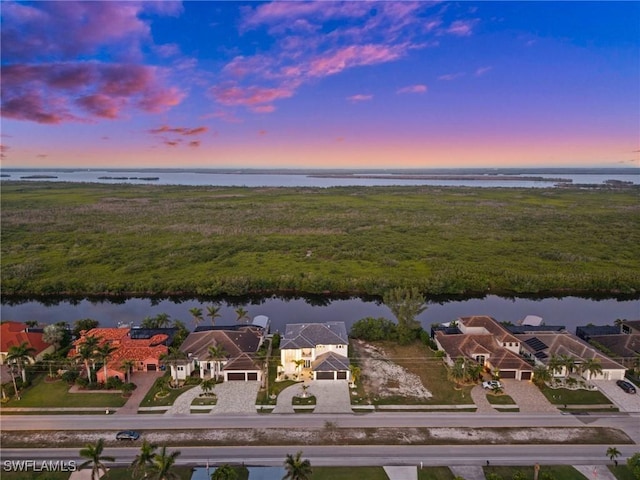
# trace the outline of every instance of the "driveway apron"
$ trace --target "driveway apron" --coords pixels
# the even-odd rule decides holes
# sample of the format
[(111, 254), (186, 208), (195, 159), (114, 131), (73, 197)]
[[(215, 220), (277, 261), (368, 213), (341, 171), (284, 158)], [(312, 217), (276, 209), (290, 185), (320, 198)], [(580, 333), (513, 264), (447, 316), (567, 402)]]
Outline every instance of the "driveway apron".
[(313, 413), (352, 413), (349, 392), (348, 382), (345, 380), (317, 380), (308, 382), (309, 386), (308, 392), (316, 397), (316, 407)]
[(211, 414), (215, 415), (232, 414), (257, 414), (256, 409), (256, 398), (260, 386), (260, 382), (254, 381), (230, 381), (215, 385), (214, 392), (217, 397), (217, 405), (213, 407)]
[(117, 409), (116, 413), (117, 415), (130, 414), (136, 414), (142, 401), (157, 379), (162, 376), (163, 372), (134, 372), (131, 376), (131, 382), (135, 384), (136, 388), (125, 404), (125, 405)]

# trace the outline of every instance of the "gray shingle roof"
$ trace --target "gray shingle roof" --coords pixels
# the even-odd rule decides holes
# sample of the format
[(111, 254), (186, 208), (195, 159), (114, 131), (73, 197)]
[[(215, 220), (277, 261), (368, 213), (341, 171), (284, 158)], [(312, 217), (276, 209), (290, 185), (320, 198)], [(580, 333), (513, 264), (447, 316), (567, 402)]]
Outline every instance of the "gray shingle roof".
[(345, 322), (328, 322), (325, 323), (287, 324), (285, 333), (280, 346), (281, 349), (311, 348), (319, 345), (348, 345), (348, 339)]
[(337, 354), (333, 352), (328, 352), (317, 357), (312, 366), (312, 371), (342, 371), (349, 370), (349, 361), (347, 358)]

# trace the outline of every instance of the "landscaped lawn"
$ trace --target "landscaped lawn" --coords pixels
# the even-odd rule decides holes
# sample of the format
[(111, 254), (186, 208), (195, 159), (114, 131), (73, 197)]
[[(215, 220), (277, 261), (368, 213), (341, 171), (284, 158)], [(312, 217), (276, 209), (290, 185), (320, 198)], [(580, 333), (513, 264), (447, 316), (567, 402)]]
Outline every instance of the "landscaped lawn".
[[(375, 403), (382, 404), (422, 404), (445, 405), (473, 404), (470, 393), (472, 386), (457, 387), (447, 376), (447, 370), (442, 359), (437, 357), (436, 353), (422, 343), (417, 341), (409, 345), (403, 346), (391, 341), (373, 342), (373, 344), (385, 351), (389, 360), (403, 367), (410, 372), (417, 375), (426, 389), (434, 395), (428, 400), (417, 401), (411, 398), (393, 398), (382, 399)], [(363, 370), (363, 376), (367, 372)]]
[[(294, 384), (299, 382), (291, 380), (285, 380), (278, 382), (276, 382), (278, 364), (280, 360), (280, 349), (273, 349), (268, 364), (268, 370), (269, 378), (268, 382), (269, 386), (269, 393), (262, 389), (258, 392), (256, 403), (260, 405), (275, 405), (277, 397), (282, 390)], [(275, 398), (271, 399), (270, 395), (275, 395)]]
[(549, 401), (551, 403), (557, 405), (609, 405), (611, 404), (610, 400), (599, 391), (578, 390), (560, 389), (552, 389), (545, 385), (544, 387), (539, 387), (542, 392)]
[[(177, 398), (179, 396), (183, 393), (196, 386), (192, 384), (177, 389), (169, 388), (166, 390), (168, 395), (161, 397), (155, 397), (162, 390), (161, 386), (165, 377), (159, 377), (155, 382), (145, 397), (139, 407), (166, 406), (171, 406)], [(167, 373), (165, 376), (170, 374)]]
[(497, 395), (491, 393), (487, 393), (486, 397), (490, 404), (495, 405), (514, 405), (517, 403), (510, 396), (505, 394)]
[(616, 478), (618, 480), (637, 480), (632, 471), (625, 465), (621, 462), (619, 466), (616, 467), (609, 464), (608, 468)]
[(425, 467), (422, 469), (418, 468), (418, 480), (451, 480), (455, 477), (448, 467)]
[(33, 378), (32, 386), (23, 391), (21, 401), (13, 398), (8, 402), (2, 405), (9, 407), (49, 408), (70, 407), (84, 407), (115, 408), (119, 407), (125, 404), (127, 400), (119, 393), (69, 393), (69, 385), (63, 381), (48, 383), (44, 381), (46, 375), (38, 375)]
[(312, 467), (312, 471), (311, 480), (352, 480), (356, 479), (379, 480), (388, 480), (388, 477), (382, 467)]
[[(556, 465), (552, 466), (542, 465), (539, 472), (539, 479), (546, 472), (550, 474), (555, 480), (588, 480), (587, 478), (571, 466), (565, 465)], [(483, 467), (485, 474), (485, 476), (490, 473), (495, 473), (505, 480), (511, 480), (515, 474), (519, 472), (524, 475), (527, 480), (533, 480), (534, 476), (534, 466), (490, 466), (488, 467)]]
[[(106, 475), (101, 477), (101, 480), (130, 480), (136, 478), (142, 478), (140, 477), (135, 477), (131, 468), (111, 468)], [(173, 471), (178, 475), (180, 480), (190, 480), (192, 475), (193, 468), (191, 467), (184, 466), (174, 467)]]

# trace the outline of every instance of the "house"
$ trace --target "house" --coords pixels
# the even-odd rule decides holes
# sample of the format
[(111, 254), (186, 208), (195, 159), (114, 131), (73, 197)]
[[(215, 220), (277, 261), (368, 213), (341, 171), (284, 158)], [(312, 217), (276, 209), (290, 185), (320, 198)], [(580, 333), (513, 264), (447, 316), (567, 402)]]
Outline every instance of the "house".
[(640, 321), (622, 321), (620, 325), (612, 326), (600, 326), (590, 325), (577, 327), (576, 331), (576, 335), (616, 361), (630, 368), (634, 368), (640, 360)]
[(36, 362), (40, 360), (48, 353), (52, 353), (56, 350), (54, 346), (43, 341), (43, 333), (41, 329), (35, 329), (28, 327), (23, 323), (11, 321), (0, 323), (0, 365), (4, 364), (10, 348), (14, 346), (18, 346), (25, 342), (36, 351), (32, 354)]
[(177, 329), (173, 328), (159, 328), (155, 329), (135, 328), (94, 328), (81, 334), (80, 338), (74, 342), (74, 346), (69, 353), (69, 357), (74, 357), (78, 349), (89, 335), (100, 339), (99, 344), (109, 343), (116, 350), (108, 357), (106, 378), (104, 368), (96, 369), (97, 382), (103, 383), (107, 378), (114, 377), (124, 380), (126, 376), (123, 362), (128, 361), (134, 362), (133, 371), (142, 372), (156, 371), (160, 369), (160, 357), (167, 353)]
[(448, 334), (446, 330), (436, 330), (434, 339), (439, 349), (445, 351), (445, 360), (450, 366), (459, 358), (469, 359), (478, 362), (491, 372), (498, 373), (501, 378), (511, 378), (519, 380), (531, 380), (533, 376), (533, 366), (520, 356), (520, 340), (504, 326), (491, 317), (485, 316), (460, 317), (455, 324), (459, 333)]
[[(240, 326), (199, 328), (185, 339), (180, 348), (186, 355), (185, 361), (178, 365), (171, 367), (172, 375), (179, 380), (184, 380), (197, 370), (201, 379), (213, 378), (219, 374), (227, 381), (262, 381), (262, 365), (256, 358), (256, 353), (262, 344), (265, 336), (265, 330), (261, 327), (257, 327), (249, 325)], [(220, 347), (222, 355), (218, 358), (213, 358), (210, 352), (211, 347)]]
[[(618, 380), (624, 378), (626, 370), (624, 366), (603, 354), (583, 340), (566, 331), (560, 332), (535, 332), (517, 335), (522, 347), (522, 354), (536, 363), (548, 366), (552, 357), (568, 357), (575, 359), (576, 369), (586, 380)], [(580, 369), (580, 365), (589, 360), (597, 360), (602, 368), (602, 373), (594, 374)], [(563, 366), (562, 369), (553, 374), (557, 376), (566, 376), (566, 370)]]
[(350, 380), (348, 352), (348, 339), (346, 327), (344, 322), (328, 322), (326, 323), (313, 323), (287, 324), (285, 333), (281, 340), (281, 365), (279, 369), (279, 377), (290, 376), (295, 377), (304, 374), (315, 380)]

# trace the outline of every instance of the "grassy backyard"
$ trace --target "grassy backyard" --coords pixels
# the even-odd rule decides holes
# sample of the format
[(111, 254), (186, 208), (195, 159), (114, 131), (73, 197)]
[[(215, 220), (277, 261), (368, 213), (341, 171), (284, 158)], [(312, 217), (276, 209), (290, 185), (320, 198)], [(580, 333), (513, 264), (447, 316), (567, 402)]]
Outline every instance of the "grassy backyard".
[(244, 188), (8, 182), (1, 188), (1, 288), (4, 295), (96, 294), (123, 295), (173, 294), (194, 295), (237, 295), (252, 292), (324, 292), (380, 295), (394, 286), (416, 286), (426, 294), (500, 293), (577, 292), (637, 293), (640, 288), (640, 205), (636, 191), (588, 191), (573, 189), (515, 189), (414, 187)]
[(55, 408), (66, 407), (70, 408), (77, 407), (116, 408), (125, 404), (127, 400), (119, 393), (69, 393), (70, 386), (65, 381), (59, 381), (50, 383), (44, 381), (46, 375), (38, 375), (33, 378), (32, 385), (26, 389), (21, 393), (22, 399), (18, 400), (14, 398), (3, 404), (3, 406), (10, 407), (39, 408)]

